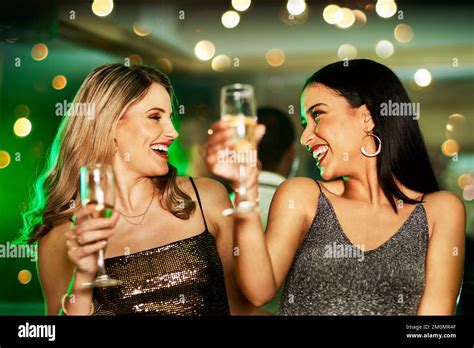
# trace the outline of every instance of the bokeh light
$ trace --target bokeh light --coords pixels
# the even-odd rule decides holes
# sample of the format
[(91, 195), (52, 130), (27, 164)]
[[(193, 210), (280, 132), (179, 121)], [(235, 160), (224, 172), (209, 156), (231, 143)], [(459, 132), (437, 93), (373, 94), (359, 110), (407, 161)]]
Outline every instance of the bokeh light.
[(465, 120), (464, 116), (462, 114), (456, 113), (449, 116), (446, 126), (447, 131), (451, 132), (455, 132), (461, 129)]
[(426, 69), (419, 69), (415, 72), (414, 77), (414, 79), (416, 84), (421, 87), (425, 87), (429, 85), (430, 84), (432, 80), (431, 73)]
[(359, 10), (354, 10), (352, 11), (355, 17), (356, 24), (362, 25), (366, 24), (367, 20), (367, 16), (366, 15), (363, 11)]
[(31, 51), (32, 58), (37, 61), (41, 61), (45, 59), (48, 55), (48, 49), (47, 45), (42, 43), (37, 43), (39, 44), (34, 45)]
[(63, 75), (58, 75), (53, 78), (52, 83), (53, 88), (57, 90), (60, 90), (65, 88), (67, 84), (67, 80), (65, 76)]
[(408, 43), (413, 40), (414, 35), (413, 30), (410, 25), (402, 23), (402, 24), (397, 25), (394, 30), (394, 36), (397, 41), (401, 43)]
[(94, 0), (91, 7), (94, 14), (100, 17), (104, 17), (109, 15), (113, 10), (114, 6), (113, 0)]
[(325, 21), (329, 24), (336, 24), (337, 20), (336, 19), (336, 15), (337, 11), (341, 8), (337, 5), (332, 4), (326, 6), (323, 11), (323, 17)]
[(288, 0), (287, 4), (287, 8), (288, 12), (292, 15), (297, 16), (301, 14), (305, 11), (306, 7), (306, 2), (303, 0)]
[(394, 48), (393, 44), (389, 41), (385, 40), (380, 40), (377, 44), (375, 48), (376, 54), (381, 58), (388, 58), (392, 56), (394, 52)]
[(28, 117), (30, 114), (30, 110), (28, 106), (24, 104), (18, 104), (14, 109), (14, 116), (17, 118)]
[(237, 12), (233, 11), (228, 11), (224, 13), (221, 18), (221, 21), (224, 27), (229, 28), (229, 29), (234, 28), (239, 24), (240, 20), (240, 16)]
[(335, 15), (336, 19), (336, 25), (341, 28), (346, 29), (344, 28), (349, 28), (355, 21), (355, 14), (348, 8), (341, 8), (337, 10)]
[(161, 58), (157, 60), (157, 66), (159, 70), (166, 74), (167, 74), (171, 73), (173, 69), (173, 65), (171, 61), (169, 59), (165, 58)]
[(275, 67), (281, 66), (284, 62), (286, 58), (285, 54), (281, 49), (275, 48), (273, 48), (268, 51), (267, 50), (266, 57), (267, 63), (272, 66)]
[(132, 26), (134, 33), (139, 36), (142, 37), (148, 36), (151, 32), (152, 31), (151, 27), (146, 26), (136, 23)]
[(357, 55), (357, 50), (353, 45), (349, 44), (342, 44), (338, 49), (337, 53), (340, 60), (348, 59), (354, 59)]
[(0, 152), (0, 169), (4, 169), (5, 168), (10, 164), (11, 160), (10, 154), (6, 151), (2, 150)]
[(213, 70), (217, 72), (221, 72), (227, 70), (231, 65), (231, 59), (226, 55), (217, 55), (212, 61), (211, 65)]
[(216, 50), (214, 44), (210, 41), (206, 40), (202, 40), (196, 44), (194, 51), (197, 58), (204, 61), (210, 60), (214, 55)]
[(471, 174), (467, 173), (464, 173), (459, 176), (457, 181), (458, 185), (461, 189), (464, 189), (467, 185), (471, 185), (474, 184), (474, 179)]
[(31, 132), (32, 126), (31, 121), (27, 118), (20, 118), (15, 121), (14, 126), (15, 127), (13, 127), (15, 135), (19, 137), (25, 137)]
[(18, 274), (18, 280), (21, 284), (25, 285), (29, 283), (31, 281), (32, 277), (32, 275), (30, 271), (28, 270), (21, 270)]
[(456, 140), (452, 139), (446, 139), (442, 144), (441, 149), (442, 153), (446, 156), (451, 157), (458, 153), (459, 153), (460, 148), (459, 145)]
[(232, 5), (234, 9), (241, 12), (246, 10), (250, 7), (251, 3), (251, 0), (232, 0)]
[(381, 17), (384, 18), (389, 18), (393, 16), (396, 12), (397, 10), (397, 6), (394, 0), (378, 0), (375, 6), (376, 13)]
[(143, 65), (143, 58), (138, 54), (132, 54), (128, 57), (131, 66), (136, 65)]

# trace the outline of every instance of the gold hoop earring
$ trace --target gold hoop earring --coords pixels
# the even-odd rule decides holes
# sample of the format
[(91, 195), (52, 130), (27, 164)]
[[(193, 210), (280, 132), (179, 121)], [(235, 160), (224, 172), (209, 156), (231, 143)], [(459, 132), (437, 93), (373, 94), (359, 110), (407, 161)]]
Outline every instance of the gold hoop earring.
[(364, 156), (369, 157), (374, 157), (380, 154), (382, 145), (381, 139), (377, 136), (371, 132), (366, 132), (367, 134), (362, 138), (364, 139), (369, 136), (374, 138), (378, 140), (378, 147), (375, 153), (370, 153), (366, 151), (363, 145), (361, 145), (360, 150)]

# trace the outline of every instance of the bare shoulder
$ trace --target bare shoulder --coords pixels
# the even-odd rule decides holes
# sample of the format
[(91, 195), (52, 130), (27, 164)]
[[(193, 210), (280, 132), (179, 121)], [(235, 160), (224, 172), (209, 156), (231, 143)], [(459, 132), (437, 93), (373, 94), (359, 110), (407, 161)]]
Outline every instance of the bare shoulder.
[(315, 180), (305, 177), (295, 177), (286, 180), (280, 184), (272, 200), (272, 204), (277, 210), (279, 205), (282, 205), (283, 209), (287, 209), (288, 205), (293, 207), (295, 212), (299, 212), (309, 218), (311, 218), (316, 208), (320, 190)]
[(48, 250), (53, 249), (55, 250), (60, 249), (66, 249), (66, 239), (65, 235), (66, 231), (70, 228), (71, 223), (69, 220), (65, 220), (65, 221), (54, 227), (44, 236), (39, 240), (38, 245), (39, 252)]
[(425, 210), (429, 220), (431, 220), (434, 227), (433, 232), (447, 234), (457, 233), (464, 235), (465, 231), (466, 211), (463, 201), (453, 193), (448, 191), (438, 191), (432, 193), (426, 194), (424, 198), (425, 204)]
[[(224, 185), (218, 181), (213, 179), (202, 177), (193, 177), (194, 182), (202, 200), (210, 204), (216, 203), (218, 204), (223, 198), (228, 197), (227, 191)], [(186, 186), (186, 190), (193, 191), (192, 185), (189, 179), (185, 177), (183, 181), (183, 186)]]
[(440, 215), (450, 215), (445, 213), (448, 212), (451, 214), (465, 214), (465, 207), (463, 202), (458, 196), (451, 192), (447, 191), (439, 191), (427, 194), (426, 194), (424, 199), (428, 208), (438, 213), (445, 212)]

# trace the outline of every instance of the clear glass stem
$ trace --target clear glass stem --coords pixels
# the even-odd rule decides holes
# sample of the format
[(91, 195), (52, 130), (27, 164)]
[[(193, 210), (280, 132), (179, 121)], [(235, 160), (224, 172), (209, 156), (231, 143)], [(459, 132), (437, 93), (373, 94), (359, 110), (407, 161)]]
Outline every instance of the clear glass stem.
[(99, 251), (98, 258), (98, 267), (97, 276), (101, 276), (106, 274), (105, 268), (104, 255), (104, 249), (100, 249)]

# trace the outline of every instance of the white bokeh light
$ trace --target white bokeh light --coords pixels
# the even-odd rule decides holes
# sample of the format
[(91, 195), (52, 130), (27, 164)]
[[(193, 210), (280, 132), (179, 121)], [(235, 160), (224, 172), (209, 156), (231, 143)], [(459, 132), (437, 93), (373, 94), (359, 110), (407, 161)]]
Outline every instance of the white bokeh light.
[(214, 56), (215, 52), (215, 47), (213, 43), (207, 40), (204, 40), (197, 43), (194, 50), (196, 56), (201, 60), (205, 61), (209, 60)]
[(296, 16), (301, 14), (305, 11), (306, 7), (306, 4), (304, 0), (288, 0), (287, 5), (287, 9), (290, 14)]
[(390, 41), (386, 40), (382, 40), (377, 43), (377, 44), (375, 48), (376, 54), (381, 58), (388, 58), (392, 56), (394, 52), (394, 47), (392, 43)]
[(421, 87), (425, 87), (429, 85), (431, 83), (432, 79), (431, 73), (426, 69), (422, 68), (417, 70), (414, 75), (414, 79), (416, 84)]

